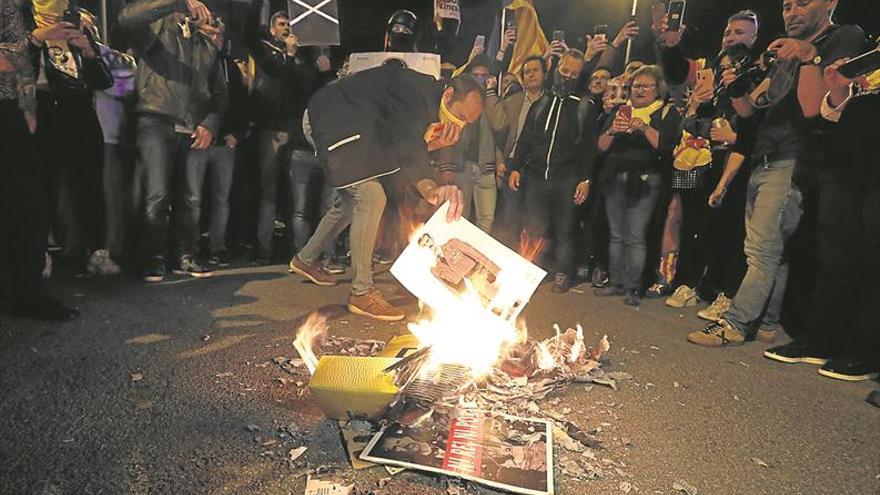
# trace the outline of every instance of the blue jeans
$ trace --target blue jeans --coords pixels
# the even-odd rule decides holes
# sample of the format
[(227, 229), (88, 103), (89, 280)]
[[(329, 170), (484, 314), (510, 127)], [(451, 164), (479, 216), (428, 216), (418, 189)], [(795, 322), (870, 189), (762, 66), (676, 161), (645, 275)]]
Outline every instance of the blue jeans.
[(744, 247), (748, 268), (738, 291), (724, 317), (731, 325), (744, 334), (749, 334), (756, 324), (768, 328), (778, 325), (788, 274), (788, 265), (783, 259), (785, 242), (797, 228), (802, 214), (801, 205), (801, 192), (791, 180), (797, 160), (789, 159), (774, 161), (759, 159), (752, 170), (747, 189), (745, 216), (746, 235)]
[(544, 179), (542, 174), (534, 173), (525, 176), (525, 198), (527, 222), (527, 231), (530, 239), (549, 239), (549, 232), (552, 228), (555, 265), (549, 270), (552, 274), (561, 273), (571, 277), (574, 270), (574, 234), (576, 205), (572, 202), (578, 179), (574, 177)]
[(229, 215), (229, 198), (235, 162), (235, 150), (222, 143), (203, 150), (191, 150), (187, 159), (185, 171), (181, 205), (176, 220), (181, 229), (182, 253), (193, 254), (197, 247), (200, 232), (199, 223), (201, 212), (202, 191), (207, 171), (210, 166), (209, 183), (211, 198), (209, 230), (211, 252), (216, 253), (226, 249), (226, 232)]
[(475, 205), (476, 221), (477, 227), (487, 233), (491, 234), (495, 216), (495, 211), (497, 200), (497, 191), (494, 171), (486, 173), (480, 165), (472, 162), (464, 162), (464, 171), (455, 174), (455, 182), (463, 192), (463, 210), (462, 217), (470, 218), (471, 204)]
[(606, 212), (609, 230), (609, 276), (611, 285), (628, 290), (637, 290), (641, 288), (641, 276), (644, 269), (647, 253), (647, 231), (660, 194), (662, 178), (660, 174), (642, 174), (632, 179), (629, 174), (639, 172), (623, 172), (615, 175), (607, 184), (603, 184)]
[(352, 294), (359, 296), (369, 292), (373, 286), (372, 270), (373, 252), (380, 223), (386, 203), (386, 195), (382, 184), (377, 180), (373, 179), (339, 190), (331, 209), (325, 214), (314, 233), (297, 256), (304, 262), (311, 265), (316, 265), (321, 256), (331, 245), (346, 227), (351, 226), (350, 237), (352, 276)]
[(288, 156), (283, 149), (288, 141), (288, 133), (280, 131), (260, 130), (257, 133), (257, 150), (260, 179), (260, 196), (257, 226), (257, 239), (259, 247), (259, 253), (261, 257), (270, 257), (272, 252), (272, 242), (277, 209), (278, 193), (278, 185), (281, 180), (281, 169), (286, 163)]
[(158, 115), (142, 114), (138, 116), (137, 132), (138, 172), (141, 177), (141, 182), (144, 192), (145, 254), (149, 257), (163, 257), (168, 247), (167, 238), (175, 172), (184, 166), (192, 141), (190, 135), (175, 132), (173, 119)]
[(515, 191), (508, 186), (509, 172), (503, 176), (498, 194), (498, 220), (494, 226), (497, 238), (506, 245), (514, 250), (518, 250), (523, 225), (524, 209), (524, 191), (521, 190)]
[[(319, 215), (323, 216), (332, 206), (335, 193), (324, 176), (323, 168), (314, 153), (309, 150), (293, 149), (291, 155), (289, 173), (293, 203), (291, 223), (294, 252), (300, 251), (305, 245), (312, 233), (312, 228), (309, 218), (310, 209), (316, 205), (320, 205)], [(318, 182), (322, 182), (322, 187), (316, 187)]]

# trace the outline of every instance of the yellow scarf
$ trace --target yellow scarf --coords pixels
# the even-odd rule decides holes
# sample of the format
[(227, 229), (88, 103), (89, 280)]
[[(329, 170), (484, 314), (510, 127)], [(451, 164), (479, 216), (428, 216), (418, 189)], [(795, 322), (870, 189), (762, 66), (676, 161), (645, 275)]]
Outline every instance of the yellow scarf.
[(641, 108), (636, 108), (632, 106), (631, 100), (628, 100), (626, 104), (632, 107), (632, 117), (640, 119), (646, 124), (650, 125), (652, 114), (659, 110), (663, 107), (664, 103), (662, 100), (657, 100), (645, 107)]
[(440, 122), (431, 124), (426, 131), (424, 137), (425, 141), (428, 142), (438, 137), (445, 125), (454, 125), (463, 128), (467, 123), (453, 114), (446, 104), (445, 99), (441, 97), (439, 112)]

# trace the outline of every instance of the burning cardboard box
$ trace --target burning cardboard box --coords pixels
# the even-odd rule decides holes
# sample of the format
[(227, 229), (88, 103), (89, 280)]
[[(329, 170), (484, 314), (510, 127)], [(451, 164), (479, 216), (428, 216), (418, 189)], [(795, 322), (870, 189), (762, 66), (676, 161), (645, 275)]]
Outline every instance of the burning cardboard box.
[(315, 401), (328, 418), (340, 420), (361, 419), (373, 419), (381, 416), (388, 406), (397, 399), (401, 389), (395, 384), (395, 372), (387, 370), (391, 367), (418, 350), (421, 344), (414, 335), (399, 336), (388, 342), (382, 352), (375, 357), (328, 355), (317, 358), (314, 352), (315, 343), (326, 333), (326, 320), (318, 314), (312, 314), (298, 332), (294, 345), (311, 373), (309, 388)]

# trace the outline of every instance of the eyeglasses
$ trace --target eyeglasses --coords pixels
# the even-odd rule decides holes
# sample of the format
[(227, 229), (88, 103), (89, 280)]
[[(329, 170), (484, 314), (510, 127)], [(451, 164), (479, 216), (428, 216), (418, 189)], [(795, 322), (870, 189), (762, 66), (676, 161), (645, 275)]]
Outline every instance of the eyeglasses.
[(653, 89), (657, 87), (657, 84), (635, 84), (631, 86), (632, 91), (633, 90), (644, 90)]

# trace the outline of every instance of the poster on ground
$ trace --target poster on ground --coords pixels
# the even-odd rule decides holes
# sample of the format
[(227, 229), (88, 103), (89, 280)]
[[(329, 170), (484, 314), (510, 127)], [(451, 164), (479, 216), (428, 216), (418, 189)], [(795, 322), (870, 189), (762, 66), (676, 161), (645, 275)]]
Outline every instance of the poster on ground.
[(450, 222), (446, 220), (449, 204), (441, 206), (427, 222), (415, 232), (407, 246), (391, 268), (391, 272), (410, 292), (427, 305), (439, 310), (458, 307), (457, 301), (463, 297), (478, 297), (485, 308), (505, 320), (514, 321), (528, 302), (547, 273), (463, 218)]
[(525, 495), (554, 495), (552, 436), (552, 427), (547, 420), (521, 418), (472, 409), (459, 409), (448, 416), (436, 414), (416, 427), (408, 427), (393, 423), (376, 434), (361, 454), (363, 460), (385, 465), (391, 465), (458, 477), (491, 487)]

